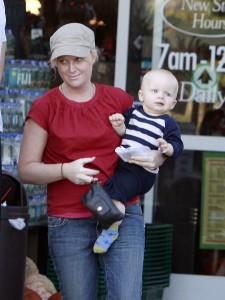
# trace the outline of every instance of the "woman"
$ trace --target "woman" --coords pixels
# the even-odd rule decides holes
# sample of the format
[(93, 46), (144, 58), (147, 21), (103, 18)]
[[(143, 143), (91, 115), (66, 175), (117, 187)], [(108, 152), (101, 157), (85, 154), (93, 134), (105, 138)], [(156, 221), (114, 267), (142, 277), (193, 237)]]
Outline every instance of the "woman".
[[(113, 174), (117, 163), (117, 156), (114, 150), (120, 143), (120, 139), (113, 129), (109, 121), (109, 116), (117, 111), (123, 114), (133, 103), (133, 99), (130, 95), (118, 88), (92, 83), (91, 78), (93, 65), (97, 59), (95, 47), (95, 39), (93, 31), (80, 23), (72, 23), (63, 26), (56, 31), (50, 39), (51, 56), (50, 61), (52, 67), (57, 69), (63, 82), (59, 87), (54, 88), (33, 103), (26, 120), (18, 167), (19, 176), (22, 182), (37, 184), (47, 184), (48, 218), (48, 235), (50, 251), (59, 280), (63, 300), (97, 300), (98, 274), (100, 266), (104, 269), (106, 282), (108, 299), (123, 300), (141, 300), (144, 245), (144, 225), (142, 213), (138, 198), (132, 199), (126, 207), (126, 216), (120, 230), (120, 237), (106, 254), (101, 255), (93, 253), (93, 246), (99, 231), (98, 225), (89, 212), (82, 204), (80, 199), (90, 188), (90, 182), (94, 179), (104, 183), (108, 177)], [(140, 157), (136, 157), (131, 162), (152, 168), (163, 163), (164, 158), (156, 151), (154, 156), (144, 160)], [(155, 157), (160, 162), (155, 164)]]

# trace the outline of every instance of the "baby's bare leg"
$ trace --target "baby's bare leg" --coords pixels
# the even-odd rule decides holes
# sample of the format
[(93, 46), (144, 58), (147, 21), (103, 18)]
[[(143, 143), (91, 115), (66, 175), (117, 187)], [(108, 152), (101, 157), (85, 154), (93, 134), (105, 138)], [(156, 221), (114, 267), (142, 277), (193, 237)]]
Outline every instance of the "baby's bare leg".
[[(125, 205), (119, 201), (112, 199), (113, 202), (118, 209), (118, 210), (124, 214), (125, 214)], [(120, 221), (118, 221), (112, 224), (113, 225), (118, 224), (116, 225), (120, 225), (122, 222), (122, 221), (121, 219)]]

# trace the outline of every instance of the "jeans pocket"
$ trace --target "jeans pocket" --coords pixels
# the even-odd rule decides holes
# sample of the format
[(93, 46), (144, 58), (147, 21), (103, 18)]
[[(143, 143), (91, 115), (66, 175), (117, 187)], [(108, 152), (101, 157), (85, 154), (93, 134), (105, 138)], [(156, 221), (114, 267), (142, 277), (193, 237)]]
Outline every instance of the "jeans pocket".
[(66, 223), (66, 219), (64, 218), (49, 216), (48, 219), (48, 227), (51, 228), (55, 228), (64, 226)]

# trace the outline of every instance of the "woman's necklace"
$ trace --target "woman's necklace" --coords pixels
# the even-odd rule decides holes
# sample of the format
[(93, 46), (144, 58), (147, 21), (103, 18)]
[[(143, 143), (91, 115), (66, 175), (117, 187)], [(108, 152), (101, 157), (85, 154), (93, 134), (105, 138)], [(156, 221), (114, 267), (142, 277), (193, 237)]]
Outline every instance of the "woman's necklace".
[[(87, 101), (91, 99), (92, 99), (95, 94), (96, 89), (94, 84), (92, 82), (91, 85), (91, 89), (92, 87), (91, 95), (90, 99), (86, 100)], [(63, 95), (67, 98), (73, 100), (72, 98), (67, 97), (67, 95), (63, 89), (63, 84), (60, 85), (60, 90)]]

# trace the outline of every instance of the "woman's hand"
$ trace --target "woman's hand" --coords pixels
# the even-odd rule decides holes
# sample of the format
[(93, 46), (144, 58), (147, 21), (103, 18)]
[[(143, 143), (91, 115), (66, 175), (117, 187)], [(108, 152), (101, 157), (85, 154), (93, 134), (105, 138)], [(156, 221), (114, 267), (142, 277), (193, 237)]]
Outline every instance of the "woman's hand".
[(69, 163), (64, 163), (63, 166), (62, 172), (64, 179), (67, 179), (76, 184), (78, 184), (82, 185), (90, 183), (93, 181), (97, 181), (99, 179), (95, 177), (92, 177), (96, 175), (100, 172), (99, 171), (84, 167), (85, 164), (90, 163), (94, 161), (95, 157), (90, 157), (92, 158), (82, 158)]
[(62, 177), (67, 179), (76, 184), (87, 184), (94, 180), (98, 180), (92, 177), (99, 173), (99, 171), (90, 169), (85, 167), (85, 165), (94, 161), (96, 157), (93, 157), (78, 159), (69, 163), (64, 163), (63, 166), (61, 162), (50, 164), (46, 164), (42, 161), (44, 150), (46, 146), (48, 137), (48, 133), (42, 128), (34, 121), (32, 119), (28, 119), (25, 124), (23, 138), (20, 149), (20, 155), (18, 165), (18, 172), (20, 180), (24, 183), (35, 184), (47, 184), (55, 182), (62, 180)]
[(146, 168), (150, 170), (154, 170), (162, 165), (166, 159), (166, 158), (161, 152), (156, 150), (152, 150), (150, 154), (147, 156), (132, 156), (130, 160), (129, 159), (129, 163), (133, 163)]

